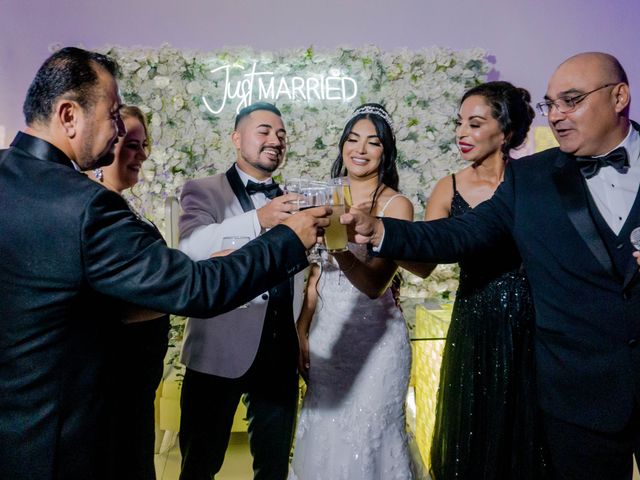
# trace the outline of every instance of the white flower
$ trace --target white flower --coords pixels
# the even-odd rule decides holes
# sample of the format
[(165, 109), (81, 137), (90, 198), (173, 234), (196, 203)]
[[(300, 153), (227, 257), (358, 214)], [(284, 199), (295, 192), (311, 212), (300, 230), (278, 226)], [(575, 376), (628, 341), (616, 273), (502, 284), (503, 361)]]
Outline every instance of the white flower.
[[(396, 125), (397, 146), (403, 161), (399, 170), (400, 188), (414, 203), (417, 217), (421, 216), (424, 201), (438, 179), (464, 166), (454, 145), (451, 120), (455, 115), (461, 94), (477, 80), (482, 81), (489, 68), (484, 51), (477, 49), (456, 52), (435, 47), (412, 51), (382, 51), (371, 44), (361, 48), (313, 49), (309, 56), (306, 48), (276, 52), (258, 52), (245, 48), (222, 49), (211, 52), (186, 52), (163, 45), (159, 49), (107, 47), (103, 50), (119, 61), (123, 75), (119, 85), (125, 98), (136, 98), (136, 103), (150, 118), (150, 133), (153, 140), (152, 155), (143, 165), (141, 180), (135, 188), (134, 205), (161, 227), (164, 223), (164, 196), (178, 194), (185, 180), (226, 170), (237, 155), (229, 137), (233, 127), (235, 103), (216, 117), (208, 113), (201, 100), (203, 93), (214, 91), (209, 71), (223, 65), (238, 63), (247, 69), (257, 62), (257, 69), (285, 76), (326, 75), (334, 68), (358, 81), (358, 97), (348, 103), (296, 100), (294, 104), (285, 96), (276, 102), (281, 109), (288, 130), (290, 154), (278, 173), (284, 176), (307, 176), (318, 179), (327, 178), (337, 153), (337, 145), (343, 127), (360, 100), (385, 104)], [(422, 296), (452, 295), (457, 287), (457, 269), (452, 266), (439, 266), (426, 282), (416, 277), (411, 280), (407, 293)], [(232, 82), (242, 79), (247, 70), (231, 69)]]
[(165, 76), (157, 75), (154, 79), (154, 85), (158, 88), (162, 89), (167, 87), (171, 81), (169, 77)]
[(184, 102), (183, 98), (177, 95), (173, 97), (173, 107), (174, 111), (177, 111), (183, 108), (185, 103)]
[(201, 94), (203, 91), (202, 85), (197, 81), (189, 81), (186, 86), (186, 90), (190, 95)]

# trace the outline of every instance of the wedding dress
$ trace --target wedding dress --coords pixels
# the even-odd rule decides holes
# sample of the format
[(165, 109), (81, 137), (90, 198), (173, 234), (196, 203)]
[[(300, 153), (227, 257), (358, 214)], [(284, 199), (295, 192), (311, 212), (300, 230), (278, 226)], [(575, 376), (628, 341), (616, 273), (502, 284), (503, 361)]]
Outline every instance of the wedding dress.
[[(336, 263), (325, 256), (318, 285), (319, 298), (309, 333), (310, 355), (310, 369), (308, 386), (297, 427), (293, 458), (289, 476), (290, 480), (406, 480), (412, 479), (410, 456), (407, 441), (404, 406), (410, 374), (411, 352), (405, 321), (389, 288), (380, 298), (372, 300), (355, 288), (338, 268)], [(366, 246), (349, 244), (349, 248), (360, 260), (367, 256)]]

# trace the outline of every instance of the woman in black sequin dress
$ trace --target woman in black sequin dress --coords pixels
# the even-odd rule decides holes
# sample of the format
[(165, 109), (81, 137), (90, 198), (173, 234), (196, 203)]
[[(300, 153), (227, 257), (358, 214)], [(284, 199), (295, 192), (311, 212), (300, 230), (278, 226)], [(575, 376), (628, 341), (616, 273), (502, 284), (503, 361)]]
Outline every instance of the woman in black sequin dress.
[[(529, 288), (515, 245), (505, 243), (488, 252), (471, 256), (460, 262), (461, 273), (443, 358), (438, 396), (434, 437), (431, 452), (431, 474), (435, 480), (460, 479), (539, 479), (544, 477), (544, 465), (537, 433), (533, 343), (534, 311)], [(463, 159), (473, 163), (455, 175), (441, 179), (434, 189), (424, 217), (428, 220), (459, 215), (491, 197), (502, 180), (509, 152), (524, 142), (534, 115), (531, 105), (529, 93), (506, 82), (488, 82), (465, 92), (460, 105), (456, 130), (457, 143)]]

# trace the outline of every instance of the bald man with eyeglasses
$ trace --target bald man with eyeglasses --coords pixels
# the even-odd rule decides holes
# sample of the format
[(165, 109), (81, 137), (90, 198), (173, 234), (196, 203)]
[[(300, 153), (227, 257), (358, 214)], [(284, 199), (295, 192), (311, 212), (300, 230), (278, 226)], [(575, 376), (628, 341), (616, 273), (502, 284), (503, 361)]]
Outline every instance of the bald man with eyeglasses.
[(436, 263), (456, 262), (465, 256), (482, 254), (483, 250), (506, 238), (513, 238), (519, 250), (532, 288), (536, 313), (536, 356), (539, 405), (541, 409), (553, 478), (596, 480), (631, 480), (634, 455), (640, 451), (640, 277), (629, 234), (640, 222), (640, 126), (629, 119), (630, 92), (626, 75), (618, 60), (608, 54), (592, 52), (575, 55), (562, 63), (551, 77), (544, 100), (537, 107), (546, 116), (560, 147), (508, 163), (503, 183), (492, 198), (463, 216), (431, 222), (410, 223), (392, 219), (376, 219), (354, 209), (341, 220), (355, 227), (356, 241), (370, 243), (379, 256), (395, 259)]

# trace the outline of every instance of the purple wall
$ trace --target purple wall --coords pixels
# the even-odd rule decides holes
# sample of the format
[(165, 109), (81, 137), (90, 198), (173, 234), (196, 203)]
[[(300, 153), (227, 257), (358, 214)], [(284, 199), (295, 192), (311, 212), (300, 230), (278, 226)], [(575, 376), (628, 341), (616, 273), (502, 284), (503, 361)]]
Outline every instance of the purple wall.
[[(206, 50), (236, 45), (268, 50), (310, 46), (323, 47), (375, 45), (385, 49), (409, 48), (414, 49), (435, 45), (457, 49), (483, 47), (495, 60), (493, 78), (505, 79), (529, 89), (536, 103), (544, 94), (548, 77), (561, 60), (577, 52), (595, 50), (610, 52), (620, 59), (630, 78), (632, 93), (640, 94), (640, 63), (637, 50), (640, 43), (640, 0), (441, 0), (435, 3), (424, 0), (326, 0), (322, 1), (288, 0), (255, 1), (241, 0), (114, 0), (97, 3), (92, 0), (0, 0), (0, 125), (6, 126), (8, 142), (23, 123), (20, 104), (37, 67), (49, 55), (48, 46), (55, 43), (93, 48), (108, 44), (158, 46), (165, 42), (180, 48)], [(632, 117), (640, 121), (640, 96), (632, 105)]]

